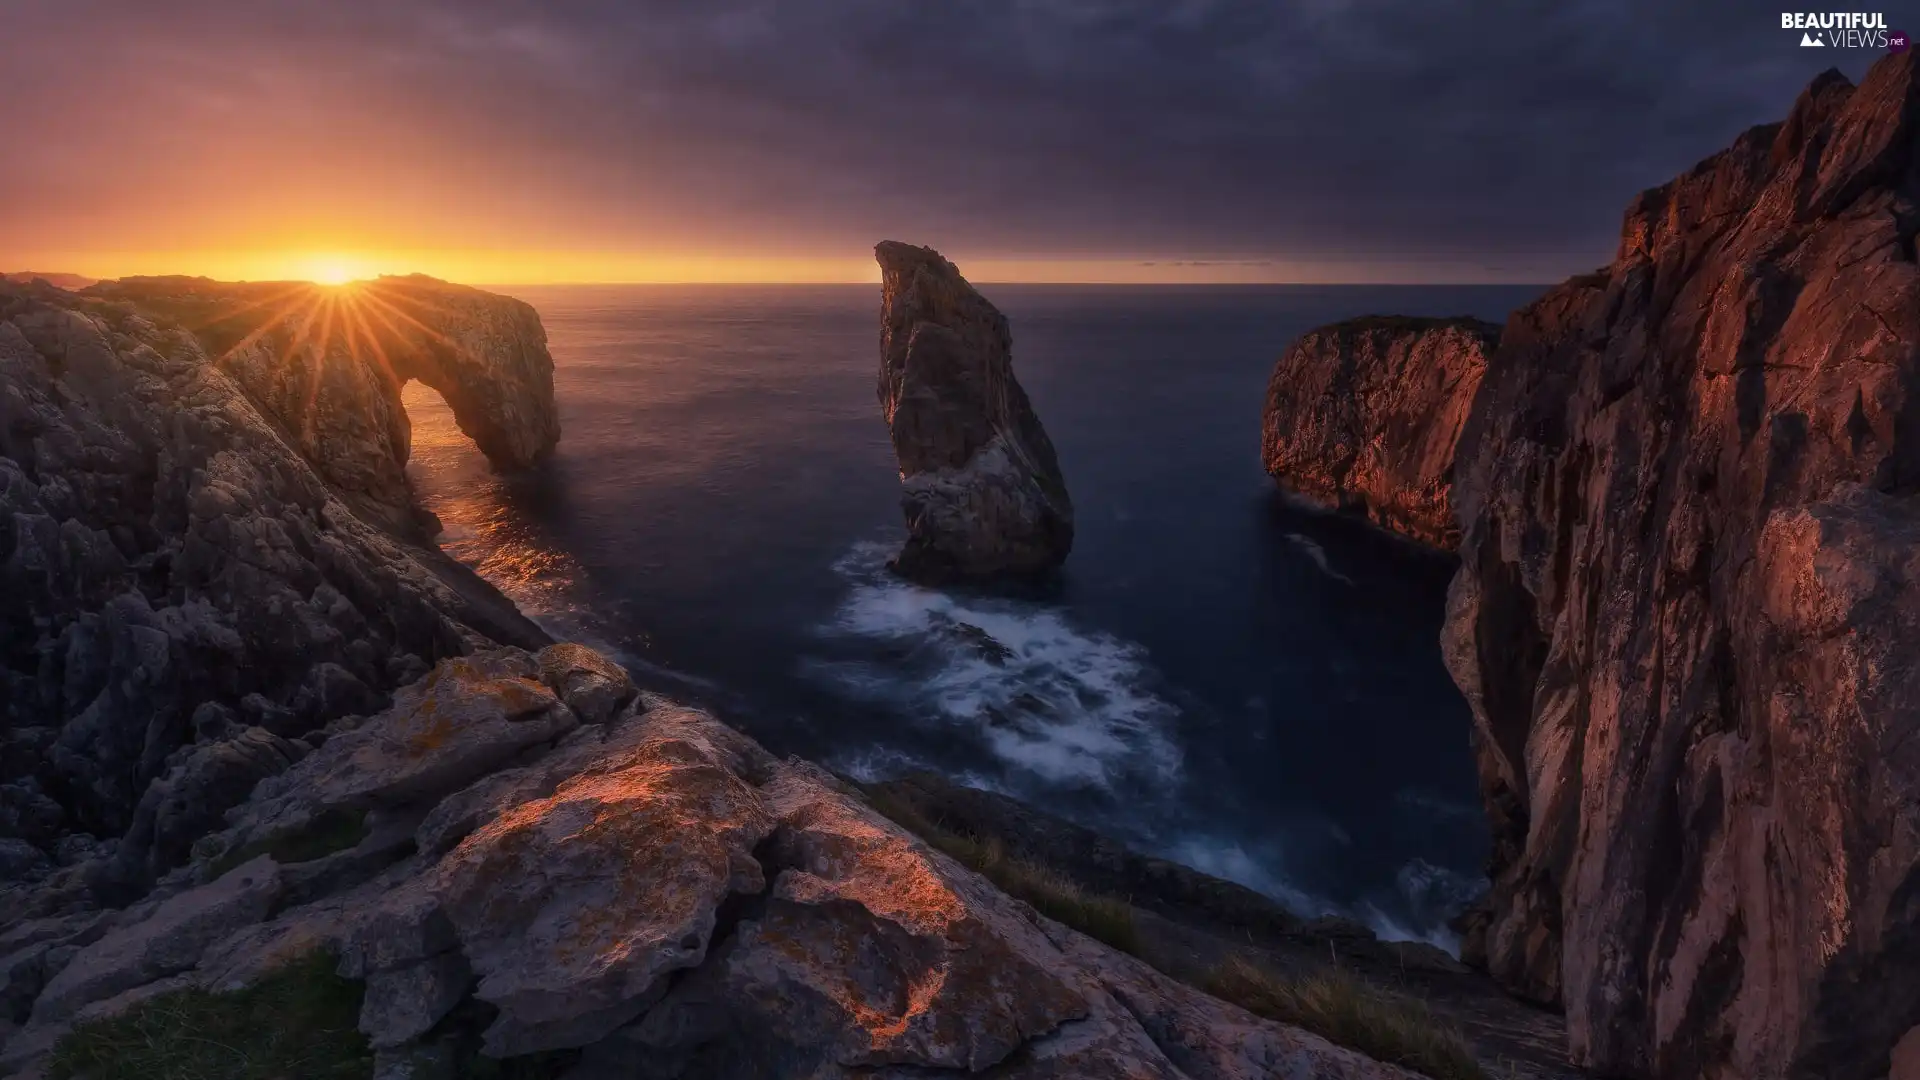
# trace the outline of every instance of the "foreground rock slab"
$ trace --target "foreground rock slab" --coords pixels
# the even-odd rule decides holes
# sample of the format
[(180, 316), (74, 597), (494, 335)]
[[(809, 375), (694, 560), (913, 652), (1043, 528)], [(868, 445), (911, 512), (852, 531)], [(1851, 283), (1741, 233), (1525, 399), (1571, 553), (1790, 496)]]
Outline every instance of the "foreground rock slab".
[(929, 581), (1036, 575), (1055, 569), (1065, 561), (1073, 543), (1073, 509), (1053, 447), (1011, 368), (1011, 335), (1006, 319), (961, 276), (957, 268), (934, 250), (886, 240), (875, 248), (882, 275), (881, 354), (878, 394), (899, 464), (908, 538), (892, 565), (903, 576)]
[(1362, 514), (1381, 526), (1436, 547), (1452, 549), (1458, 541), (1451, 496), (1456, 447), (1499, 333), (1498, 326), (1469, 318), (1438, 319), (1369, 316), (1311, 330), (1289, 347), (1271, 374), (1262, 419), (1262, 460), (1267, 472), (1288, 489), (1325, 507)]
[[(799, 760), (781, 761), (707, 713), (631, 692), (617, 665), (574, 645), (532, 654), (504, 648), (448, 660), (350, 733), (330, 739), (235, 812), (233, 825), (196, 846), (202, 856), (98, 936), (85, 916), (12, 922), (0, 915), (0, 942), (31, 950), (69, 939), (88, 942), (42, 990), (29, 989), (33, 1021), (0, 1050), (7, 1067), (36, 1068), (71, 1023), (191, 986), (233, 991), (292, 959), (318, 951), (337, 957), (340, 975), (366, 982), (360, 1025), (384, 1070), (452, 1069), (476, 1045), (490, 1057), (561, 1051), (567, 1080), (927, 1077), (936, 1073), (1027, 1080), (1253, 1080), (1275, 1076), (1410, 1080), (1410, 1075), (1208, 997), (1043, 917), (894, 824), (830, 774)], [(527, 715), (576, 714), (554, 695), (565, 695), (599, 719), (552, 732), (477, 776), (420, 778), (415, 747), (424, 715), (444, 722), (447, 753), (470, 763), (460, 740), (488, 747), (503, 724), (501, 701), (539, 702)], [(232, 856), (311, 827), (316, 809), (346, 805), (365, 813), (368, 835), (346, 851), (260, 855), (221, 875)], [(311, 869), (349, 856), (362, 873), (338, 877)], [(380, 839), (404, 828), (434, 839), (415, 848)], [(325, 894), (288, 899), (296, 880)]]

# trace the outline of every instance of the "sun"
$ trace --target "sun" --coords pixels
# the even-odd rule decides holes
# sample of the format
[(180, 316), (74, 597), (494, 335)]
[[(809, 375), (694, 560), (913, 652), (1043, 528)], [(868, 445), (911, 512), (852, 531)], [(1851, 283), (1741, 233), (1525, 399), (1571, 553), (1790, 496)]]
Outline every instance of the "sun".
[(315, 264), (312, 279), (317, 284), (335, 286), (347, 284), (355, 278), (354, 270), (347, 263), (336, 261), (322, 261)]
[(300, 276), (317, 284), (327, 286), (341, 286), (368, 276), (358, 260), (338, 255), (317, 255), (301, 260)]

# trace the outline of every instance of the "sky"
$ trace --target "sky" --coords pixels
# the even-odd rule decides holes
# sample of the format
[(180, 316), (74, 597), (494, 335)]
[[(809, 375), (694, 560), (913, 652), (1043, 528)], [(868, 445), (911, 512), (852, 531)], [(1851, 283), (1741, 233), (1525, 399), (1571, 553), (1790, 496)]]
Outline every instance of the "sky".
[(871, 245), (883, 237), (937, 246), (977, 281), (1541, 282), (1590, 269), (1611, 258), (1626, 201), (1721, 147), (1746, 126), (1781, 119), (1809, 78), (1832, 65), (1858, 80), (1880, 49), (1802, 48), (1774, 5), (1693, 0), (679, 0), (0, 0), (0, 267), (111, 276), (179, 271), (228, 278), (338, 277), (416, 271), (478, 283), (561, 281), (876, 281)]

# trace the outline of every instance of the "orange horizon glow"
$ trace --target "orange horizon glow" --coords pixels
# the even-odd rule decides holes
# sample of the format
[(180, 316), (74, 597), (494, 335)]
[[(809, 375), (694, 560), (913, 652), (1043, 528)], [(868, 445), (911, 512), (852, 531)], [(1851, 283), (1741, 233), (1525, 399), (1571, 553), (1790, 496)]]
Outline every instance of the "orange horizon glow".
[[(423, 250), (419, 251), (324, 250), (231, 252), (42, 252), (15, 259), (0, 269), (71, 273), (99, 279), (178, 274), (227, 281), (306, 281), (326, 285), (415, 273), (472, 285), (652, 284), (877, 284), (879, 271), (869, 252), (829, 256), (664, 253)], [(970, 255), (963, 251), (944, 251), (970, 280), (983, 283), (1090, 284), (1494, 284), (1556, 280), (1565, 274), (1510, 267), (1490, 268), (1467, 260), (1421, 259), (1390, 264), (1354, 259), (1251, 259), (1239, 257)]]

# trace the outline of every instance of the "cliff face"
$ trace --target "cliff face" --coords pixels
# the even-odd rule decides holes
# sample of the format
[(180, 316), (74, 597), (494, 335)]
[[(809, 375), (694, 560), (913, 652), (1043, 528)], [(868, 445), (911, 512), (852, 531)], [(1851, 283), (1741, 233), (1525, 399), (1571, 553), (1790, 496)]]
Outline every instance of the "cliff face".
[(1038, 574), (1058, 567), (1071, 551), (1074, 513), (1053, 448), (1012, 371), (1010, 330), (1004, 317), (969, 285), (952, 264), (932, 250), (889, 241), (875, 247), (882, 274), (881, 363), (877, 391), (899, 463), (909, 538), (893, 564), (902, 575), (927, 580)]
[(1271, 376), (1262, 419), (1262, 458), (1268, 472), (1285, 487), (1327, 507), (1360, 513), (1387, 528), (1438, 547), (1453, 548), (1459, 537), (1450, 497), (1455, 448), (1500, 328), (1471, 318), (1427, 319), (1370, 316), (1310, 330), (1287, 349)]
[(367, 1071), (379, 1076), (474, 1076), (473, 1052), (498, 1059), (545, 1053), (536, 1071), (577, 1080), (980, 1077), (996, 1080), (1262, 1080), (1274, 1076), (1414, 1080), (1414, 1075), (1237, 1009), (1032, 911), (882, 816), (833, 776), (799, 760), (781, 761), (707, 714), (637, 691), (620, 668), (579, 645), (490, 650), (447, 661), (395, 696), (391, 708), (343, 728), (289, 770), (267, 781), (142, 904), (119, 912), (47, 911), (59, 887), (8, 891), (0, 911), (0, 1033), (22, 1021), (0, 1050), (0, 1074), (39, 1063), (73, 1025), (122, 1013), (155, 996), (195, 988), (235, 990), (300, 957), (325, 954), (364, 989), (358, 1024), (374, 1051)]
[(96, 285), (89, 294), (128, 302), (177, 321), (196, 335), (216, 361), (283, 430), (335, 491), (385, 526), (430, 537), (434, 524), (417, 517), (404, 471), (410, 448), (410, 425), (400, 401), (401, 386), (411, 378), (433, 387), (447, 402), (458, 424), (497, 468), (532, 466), (550, 453), (560, 437), (550, 359), (538, 314), (522, 301), (416, 275), (330, 288), (302, 282), (228, 283), (185, 277), (131, 278)]
[(1494, 890), (1469, 943), (1495, 974), (1524, 994), (1565, 1003), (1574, 1058), (1603, 1073), (1681, 1078), (1886, 1077), (1896, 1044), (1920, 1049), (1920, 546), (1920, 154), (1920, 90), (1912, 53), (1883, 59), (1857, 89), (1833, 72), (1811, 84), (1784, 123), (1752, 129), (1719, 154), (1630, 206), (1617, 259), (1603, 271), (1567, 282), (1512, 317), (1488, 366), (1456, 467), (1454, 503), (1465, 529), (1443, 647), (1474, 712), (1482, 782), (1495, 829)]
[[(361, 506), (405, 516), (406, 492), (366, 478), (404, 463), (405, 421), (386, 377), (371, 345), (354, 352), (328, 337), (325, 350), (268, 352), (276, 327), (218, 362), (198, 337), (141, 307), (33, 285), (0, 284), (0, 771), (0, 878), (27, 881), (66, 866), (109, 897), (138, 889), (172, 864), (258, 781), (311, 749), (306, 737), (342, 717), (379, 710), (390, 692), (444, 658), (501, 642), (537, 646), (547, 639), (508, 602), (438, 551), (399, 540)], [(256, 320), (230, 286), (208, 308)], [(473, 340), (449, 322), (436, 334), (454, 341)], [(538, 338), (510, 317), (523, 342)], [(482, 394), (512, 395), (513, 381)]]

